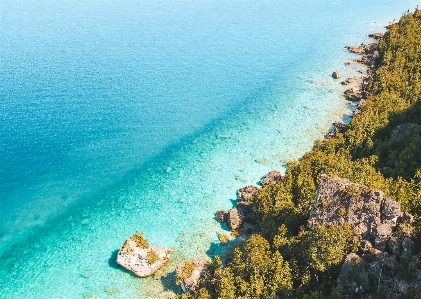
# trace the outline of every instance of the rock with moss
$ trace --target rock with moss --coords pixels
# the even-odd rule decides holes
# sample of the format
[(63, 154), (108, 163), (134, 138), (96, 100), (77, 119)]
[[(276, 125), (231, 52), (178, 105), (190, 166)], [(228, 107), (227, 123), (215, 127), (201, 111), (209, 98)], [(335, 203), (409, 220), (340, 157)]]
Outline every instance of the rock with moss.
[(404, 214), (401, 210), (400, 204), (388, 198), (384, 198), (384, 193), (380, 190), (372, 190), (363, 185), (354, 183), (346, 179), (330, 177), (322, 173), (317, 196), (310, 219), (310, 226), (321, 225), (340, 224), (346, 222), (353, 228), (354, 234), (364, 240), (370, 241), (376, 249), (384, 251), (393, 232), (398, 230), (407, 222), (403, 219), (412, 219), (412, 216)]
[(208, 267), (209, 262), (202, 258), (198, 258), (184, 263), (179, 265), (176, 270), (177, 276), (176, 284), (181, 285), (183, 292), (194, 292), (198, 288), (200, 284), (200, 280), (206, 272)]
[(147, 277), (152, 275), (167, 263), (173, 250), (165, 247), (151, 246), (146, 238), (144, 238), (143, 233), (136, 232), (134, 235), (126, 240), (122, 247), (119, 251), (117, 257), (117, 263), (137, 276), (142, 277)]
[(260, 181), (260, 183), (262, 186), (267, 185), (276, 185), (276, 184), (281, 182), (282, 178), (282, 176), (280, 172), (276, 170), (273, 170), (266, 174)]

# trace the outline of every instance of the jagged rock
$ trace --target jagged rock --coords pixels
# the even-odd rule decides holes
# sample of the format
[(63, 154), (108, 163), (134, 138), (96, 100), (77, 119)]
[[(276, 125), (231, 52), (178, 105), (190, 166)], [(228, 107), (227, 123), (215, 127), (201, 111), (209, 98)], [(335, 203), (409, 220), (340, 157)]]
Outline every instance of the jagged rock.
[(404, 294), (408, 292), (410, 288), (410, 285), (407, 280), (404, 279), (398, 276), (397, 275), (394, 279), (393, 284), (393, 288), (397, 293)]
[(228, 222), (227, 218), (228, 218), (227, 212), (223, 210), (220, 210), (216, 212), (216, 219), (219, 220), (219, 221), (225, 223), (223, 222)]
[(341, 287), (344, 292), (350, 294), (363, 294), (369, 290), (369, 276), (365, 269), (365, 263), (359, 256), (354, 253), (347, 254), (347, 256), (343, 265), (338, 279), (338, 283)]
[(339, 72), (335, 70), (332, 74), (332, 78), (334, 79), (338, 79), (342, 77), (340, 73)]
[(132, 272), (136, 275), (140, 277), (146, 277), (152, 275), (169, 261), (169, 257), (173, 249), (167, 248), (165, 247), (149, 246), (145, 248), (138, 246), (136, 242), (132, 238), (128, 238), (122, 247), (119, 251), (117, 257), (117, 263), (128, 270)]
[(266, 185), (270, 184), (274, 185), (282, 181), (282, 176), (280, 172), (276, 170), (273, 170), (268, 173), (260, 180), (260, 184), (262, 185)]
[(207, 270), (208, 265), (208, 261), (201, 258), (199, 258), (182, 264), (177, 266), (176, 270), (177, 276), (177, 280), (181, 285), (184, 292), (190, 292), (188, 291), (194, 292), (198, 288), (199, 284), (201, 278)]
[(358, 54), (362, 54), (365, 53), (365, 52), (364, 48), (361, 47), (349, 46), (344, 47), (350, 52)]
[(373, 38), (377, 40), (379, 40), (383, 37), (383, 33), (379, 32), (371, 34), (368, 35), (368, 36)]
[(415, 250), (415, 245), (414, 241), (410, 238), (406, 237), (405, 236), (401, 243), (402, 247), (402, 254), (407, 255), (413, 255)]
[(231, 230), (238, 230), (241, 226), (243, 222), (243, 215), (241, 215), (236, 207), (231, 209), (230, 209), (228, 213), (228, 224)]
[(354, 102), (357, 102), (361, 100), (361, 96), (358, 96), (360, 95), (353, 93), (349, 93), (351, 94), (346, 94), (346, 96), (345, 96), (347, 100)]
[(395, 237), (392, 236), (389, 240), (388, 243), (390, 253), (396, 256), (400, 256), (402, 253), (402, 242), (399, 238)]
[(351, 84), (353, 80), (351, 79), (353, 78), (348, 78), (340, 83), (343, 85), (347, 85)]
[(258, 194), (259, 190), (259, 188), (255, 186), (251, 185), (238, 189), (237, 200), (238, 203), (243, 202), (248, 202), (249, 200), (254, 198)]

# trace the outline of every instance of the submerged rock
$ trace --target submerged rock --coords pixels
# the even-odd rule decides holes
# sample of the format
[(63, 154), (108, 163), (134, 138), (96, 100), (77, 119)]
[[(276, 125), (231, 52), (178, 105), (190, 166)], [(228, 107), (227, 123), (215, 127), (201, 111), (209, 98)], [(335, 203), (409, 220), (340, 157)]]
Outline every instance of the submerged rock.
[(169, 257), (173, 250), (169, 248), (164, 247), (150, 246), (147, 240), (143, 238), (143, 234), (136, 233), (132, 237), (128, 238), (119, 251), (117, 257), (117, 263), (137, 276), (142, 277), (146, 277), (152, 275), (169, 261)]

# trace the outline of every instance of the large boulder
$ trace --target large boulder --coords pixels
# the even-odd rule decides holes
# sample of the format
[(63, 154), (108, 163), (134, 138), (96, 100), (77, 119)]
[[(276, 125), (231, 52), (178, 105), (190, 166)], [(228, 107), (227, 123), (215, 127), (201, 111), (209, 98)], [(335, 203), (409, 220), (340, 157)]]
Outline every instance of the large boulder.
[(208, 261), (202, 258), (198, 258), (191, 261), (189, 261), (178, 266), (176, 270), (177, 276), (177, 284), (180, 284), (184, 292), (190, 292), (188, 291), (194, 292), (198, 287), (200, 283), (200, 279), (202, 278), (204, 274), (207, 270), (208, 265)]
[[(346, 222), (353, 228), (355, 235), (371, 242), (376, 249), (384, 251), (393, 231), (396, 231), (401, 223), (404, 215), (401, 210), (400, 204), (388, 198), (385, 198), (383, 192), (379, 190), (371, 190), (364, 185), (356, 184), (346, 179), (334, 177), (330, 177), (322, 173), (316, 201), (313, 207), (310, 219), (311, 226), (320, 225), (329, 225), (333, 223), (340, 224)], [(409, 216), (404, 216), (409, 219)]]
[(169, 257), (173, 250), (169, 248), (163, 247), (151, 246), (147, 240), (143, 236), (143, 234), (136, 232), (133, 236), (127, 239), (118, 253), (117, 258), (117, 263), (137, 276), (142, 277), (147, 277), (152, 275), (169, 261)]

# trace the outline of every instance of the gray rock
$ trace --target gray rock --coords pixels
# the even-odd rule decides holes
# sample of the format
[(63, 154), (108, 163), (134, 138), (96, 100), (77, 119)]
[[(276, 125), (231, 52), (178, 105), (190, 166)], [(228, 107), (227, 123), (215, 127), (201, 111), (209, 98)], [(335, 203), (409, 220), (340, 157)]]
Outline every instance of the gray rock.
[(249, 185), (238, 190), (237, 193), (237, 201), (238, 203), (243, 202), (247, 202), (251, 200), (257, 196), (260, 189), (258, 187), (251, 185)]
[(400, 294), (404, 294), (408, 292), (411, 286), (410, 285), (406, 280), (398, 276), (396, 276), (393, 282), (393, 288), (396, 292)]
[(365, 51), (363, 47), (349, 46), (344, 47), (350, 52), (357, 54), (361, 54), (365, 53)]
[(266, 185), (270, 184), (274, 185), (280, 182), (281, 182), (282, 178), (280, 171), (274, 170), (265, 175), (260, 181), (261, 185)]
[(228, 217), (227, 212), (223, 210), (220, 210), (216, 212), (216, 219), (220, 221), (221, 222), (225, 223), (228, 222)]
[[(186, 263), (177, 266), (176, 270), (177, 278), (181, 280), (181, 287), (184, 292), (190, 292), (188, 291), (194, 292), (199, 286), (200, 280), (206, 272), (208, 265), (208, 261), (202, 258), (198, 258)], [(188, 267), (185, 266), (188, 265)]]
[[(174, 250), (169, 248), (164, 247), (150, 246), (146, 248), (142, 248), (137, 246), (136, 242), (129, 238), (128, 238), (121, 249), (119, 251), (117, 257), (117, 263), (128, 270), (132, 272), (136, 275), (140, 277), (146, 277), (152, 275), (168, 262), (170, 255)], [(152, 262), (150, 253), (151, 251), (155, 253), (156, 257), (156, 261)]]
[(338, 283), (341, 287), (344, 292), (350, 294), (361, 294), (367, 292), (369, 289), (369, 277), (365, 269), (365, 263), (359, 256), (354, 253), (347, 254), (347, 256), (343, 265), (338, 279)]
[(241, 215), (236, 207), (231, 209), (230, 209), (228, 213), (228, 223), (231, 230), (238, 230), (241, 226), (243, 222), (243, 215)]
[(332, 78), (334, 79), (338, 79), (342, 77), (340, 73), (339, 72), (335, 70), (332, 74)]
[(411, 238), (405, 237), (404, 238), (402, 241), (402, 254), (407, 255), (413, 255), (415, 250), (415, 245), (414, 241)]

